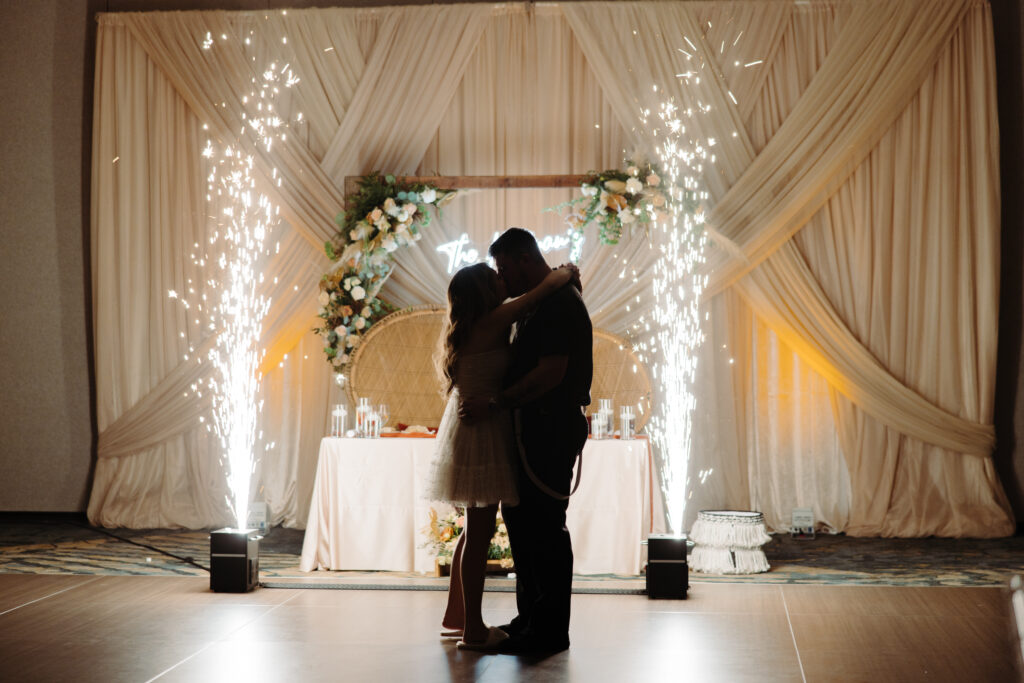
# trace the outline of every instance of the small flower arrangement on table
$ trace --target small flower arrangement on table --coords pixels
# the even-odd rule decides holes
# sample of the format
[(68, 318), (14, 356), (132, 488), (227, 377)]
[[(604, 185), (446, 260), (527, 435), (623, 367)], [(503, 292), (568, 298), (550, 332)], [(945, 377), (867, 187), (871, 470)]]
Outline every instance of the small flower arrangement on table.
[[(437, 511), (432, 507), (430, 511), (430, 522), (421, 530), (428, 540), (419, 547), (431, 548), (436, 552), (438, 569), (450, 567), (458, 539), (465, 527), (466, 521), (464, 508), (456, 507), (444, 517), (440, 517)], [(495, 529), (487, 554), (488, 564), (506, 571), (513, 569), (513, 561), (506, 527), (499, 511), (496, 518)]]
[(663, 190), (661, 175), (657, 168), (648, 163), (634, 163), (628, 160), (626, 170), (614, 169), (588, 174), (588, 178), (581, 184), (582, 196), (558, 206), (555, 210), (568, 209), (565, 214), (566, 223), (580, 233), (590, 223), (596, 221), (600, 227), (599, 239), (602, 244), (613, 245), (619, 242), (624, 227), (644, 226), (656, 220), (659, 212), (667, 205), (668, 198)]
[(392, 311), (393, 307), (376, 297), (392, 271), (395, 250), (420, 240), (420, 229), (430, 223), (429, 205), (439, 207), (453, 196), (454, 192), (423, 184), (397, 184), (395, 176), (373, 173), (361, 178), (358, 191), (346, 198), (347, 210), (337, 217), (339, 231), (332, 240), (325, 243), (325, 252), (330, 259), (340, 263), (335, 269), (321, 278), (318, 300), (320, 307), (318, 315), (323, 322), (313, 330), (322, 337), (326, 356), (336, 372), (341, 373), (346, 369), (354, 350), (376, 320)]

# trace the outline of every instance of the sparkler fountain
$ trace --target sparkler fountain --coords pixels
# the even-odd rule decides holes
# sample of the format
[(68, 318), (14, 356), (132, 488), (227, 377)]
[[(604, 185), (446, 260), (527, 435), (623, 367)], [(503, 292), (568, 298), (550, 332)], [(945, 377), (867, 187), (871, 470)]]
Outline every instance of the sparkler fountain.
[(660, 253), (654, 267), (653, 286), (654, 301), (652, 334), (647, 347), (653, 360), (652, 374), (659, 389), (657, 407), (651, 416), (649, 428), (654, 446), (660, 455), (663, 488), (671, 533), (649, 536), (648, 543), (647, 593), (650, 598), (685, 598), (688, 587), (687, 538), (681, 534), (687, 495), (689, 457), (692, 441), (693, 411), (697, 402), (694, 393), (698, 349), (703, 340), (699, 303), (706, 279), (699, 271), (707, 241), (700, 204), (708, 197), (699, 187), (704, 164), (714, 160), (708, 148), (715, 142), (688, 141), (682, 115), (694, 116), (693, 109), (681, 113), (673, 102), (662, 104), (659, 116), (664, 134), (657, 150), (667, 181), (670, 202), (668, 214), (656, 226), (652, 239)]
[(707, 240), (700, 203), (707, 199), (707, 193), (699, 189), (704, 165), (711, 161), (710, 149), (715, 140), (686, 142), (684, 137), (686, 130), (677, 107), (670, 102), (663, 105), (659, 116), (667, 133), (658, 151), (668, 181), (670, 210), (666, 219), (658, 223), (655, 237), (660, 254), (654, 266), (653, 289), (655, 305), (652, 314), (654, 326), (651, 342), (656, 360), (652, 372), (661, 389), (659, 408), (651, 415), (651, 433), (662, 460), (662, 475), (670, 530), (678, 534), (682, 531), (687, 497), (688, 469), (692, 439), (693, 413), (696, 403), (694, 392), (698, 350), (703, 340), (699, 302), (708, 277), (699, 273), (699, 267), (704, 261)]
[[(731, 62), (734, 71), (763, 65), (763, 59), (740, 59), (736, 49), (744, 32), (740, 31), (729, 41), (725, 35), (735, 29), (732, 15), (726, 15), (712, 41), (712, 24), (709, 19), (701, 26), (702, 40), (694, 41), (683, 35), (687, 48), (677, 48), (685, 58), (684, 72), (675, 75), (684, 81), (683, 97), (688, 103), (680, 108), (672, 100), (661, 105), (656, 125), (648, 129), (661, 143), (657, 148), (670, 192), (669, 212), (652, 232), (652, 244), (659, 252), (653, 275), (654, 304), (651, 321), (640, 320), (651, 335), (638, 346), (651, 363), (658, 396), (648, 428), (660, 462), (670, 533), (648, 538), (648, 596), (653, 597), (686, 597), (688, 578), (686, 548), (688, 541), (682, 533), (686, 506), (692, 494), (688, 475), (693, 437), (693, 418), (696, 405), (695, 386), (698, 351), (704, 339), (700, 303), (708, 277), (702, 273), (708, 237), (704, 222), (704, 207), (709, 197), (702, 184), (715, 160), (713, 137), (702, 138), (695, 132), (708, 127), (699, 117), (707, 117), (712, 106), (701, 102), (700, 89), (727, 83), (719, 65)], [(647, 127), (651, 110), (642, 110), (641, 121)], [(699, 473), (702, 484), (711, 473), (710, 468)], [(725, 93), (734, 105), (738, 101), (730, 90)]]
[[(259, 418), (262, 410), (260, 365), (265, 351), (261, 346), (262, 325), (272, 300), (263, 292), (263, 266), (271, 254), (267, 240), (279, 219), (279, 208), (261, 188), (254, 154), (259, 146), (269, 153), (274, 142), (286, 140), (288, 126), (274, 100), (299, 80), (287, 65), (272, 64), (252, 79), (251, 92), (241, 100), (240, 118), (245, 123), (236, 139), (222, 142), (220, 148), (208, 140), (202, 154), (211, 163), (207, 181), (207, 200), (216, 221), (205, 249), (192, 254), (193, 263), (205, 274), (204, 293), (197, 294), (191, 284), (183, 302), (187, 309), (196, 308), (215, 339), (205, 359), (212, 369), (205, 381), (192, 388), (200, 398), (204, 387), (210, 394), (213, 415), (206, 427), (216, 434), (222, 450), (221, 461), (226, 467), (230, 493), (227, 502), (234, 514), (235, 526), (211, 534), (211, 588), (216, 591), (243, 592), (255, 587), (258, 576), (258, 540), (247, 526), (251, 478), (255, 469)], [(275, 167), (269, 179), (280, 187), (281, 182)], [(208, 33), (202, 49), (210, 49), (214, 42)]]
[[(289, 88), (299, 81), (287, 65), (271, 64), (258, 78), (253, 76), (253, 90), (241, 102), (248, 109), (241, 114), (248, 125), (242, 137), (225, 146), (219, 154), (210, 140), (202, 155), (213, 162), (207, 179), (208, 189), (207, 201), (220, 207), (221, 219), (209, 240), (209, 249), (216, 257), (203, 256), (196, 264), (216, 267), (214, 275), (206, 281), (208, 290), (215, 292), (213, 304), (208, 310), (210, 330), (216, 330), (216, 344), (207, 357), (215, 372), (207, 382), (213, 401), (213, 429), (219, 438), (228, 466), (232, 508), (238, 529), (246, 526), (250, 481), (253, 470), (258, 421), (263, 404), (258, 399), (261, 382), (258, 369), (265, 353), (260, 346), (263, 320), (272, 302), (261, 290), (263, 262), (269, 254), (267, 238), (279, 219), (279, 208), (258, 188), (253, 151), (245, 145), (260, 145), (269, 153), (275, 140), (285, 140), (287, 126), (275, 110), (274, 101), (283, 88)], [(270, 178), (279, 185), (281, 181), (274, 168)]]
[[(271, 300), (257, 290), (263, 279), (259, 261), (263, 255), (265, 239), (276, 217), (276, 209), (265, 195), (258, 193), (252, 176), (253, 158), (234, 147), (227, 147), (219, 163), (214, 165), (209, 177), (209, 190), (228, 201), (222, 211), (223, 225), (210, 239), (210, 245), (221, 250), (215, 261), (218, 278), (209, 280), (207, 285), (218, 291), (211, 314), (219, 323), (215, 345), (207, 355), (214, 373), (207, 381), (213, 404), (213, 426), (225, 455), (236, 527), (241, 530), (247, 523), (250, 480), (254, 464), (254, 450), (258, 420), (263, 404), (258, 399), (261, 382), (258, 370), (264, 352), (259, 347), (263, 322)], [(208, 144), (204, 155), (213, 156), (212, 147)]]

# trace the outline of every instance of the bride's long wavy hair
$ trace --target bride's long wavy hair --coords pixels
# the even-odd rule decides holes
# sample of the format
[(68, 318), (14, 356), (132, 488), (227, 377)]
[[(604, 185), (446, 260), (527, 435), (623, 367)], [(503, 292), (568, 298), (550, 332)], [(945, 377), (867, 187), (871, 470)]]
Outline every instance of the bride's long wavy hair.
[(455, 374), (460, 352), (467, 342), (476, 323), (500, 304), (497, 275), (485, 262), (461, 268), (452, 278), (447, 291), (448, 309), (441, 336), (442, 343), (440, 367), (446, 395), (450, 394), (455, 384)]

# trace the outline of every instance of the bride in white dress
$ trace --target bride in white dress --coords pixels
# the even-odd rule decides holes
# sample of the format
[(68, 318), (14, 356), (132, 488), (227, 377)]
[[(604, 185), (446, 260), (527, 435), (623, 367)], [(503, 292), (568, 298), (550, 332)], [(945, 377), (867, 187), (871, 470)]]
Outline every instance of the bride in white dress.
[(501, 630), (485, 624), (480, 613), (487, 553), (494, 531), (498, 503), (517, 505), (517, 459), (514, 455), (511, 416), (507, 411), (499, 411), (471, 424), (458, 419), (459, 397), (494, 396), (500, 391), (509, 359), (510, 326), (544, 297), (569, 283), (579, 273), (572, 264), (555, 269), (535, 288), (512, 301), (503, 303), (508, 291), (496, 272), (483, 263), (461, 268), (451, 280), (448, 290), (448, 313), (443, 332), (444, 350), (443, 371), (447, 384), (448, 402), (439, 427), (427, 498), (466, 506), (466, 524), (453, 556), (447, 609), (442, 624), (447, 630), (443, 636), (462, 636), (458, 646), (465, 649), (489, 649), (508, 636)]

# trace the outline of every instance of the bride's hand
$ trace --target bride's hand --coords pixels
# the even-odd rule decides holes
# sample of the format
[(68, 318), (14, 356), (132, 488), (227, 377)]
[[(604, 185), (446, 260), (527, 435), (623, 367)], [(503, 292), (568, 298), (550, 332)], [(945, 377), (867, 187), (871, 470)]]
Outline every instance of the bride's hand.
[(552, 269), (545, 279), (545, 282), (549, 289), (545, 291), (550, 291), (554, 289), (559, 289), (570, 282), (574, 276), (574, 271), (567, 266), (563, 265)]
[(560, 265), (557, 270), (568, 270), (571, 274), (569, 282), (579, 291), (582, 292), (582, 287), (579, 267), (572, 263), (566, 263)]

